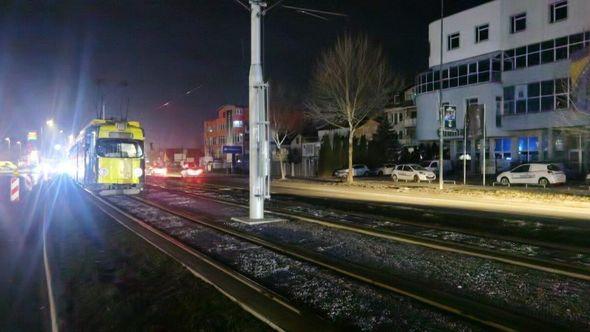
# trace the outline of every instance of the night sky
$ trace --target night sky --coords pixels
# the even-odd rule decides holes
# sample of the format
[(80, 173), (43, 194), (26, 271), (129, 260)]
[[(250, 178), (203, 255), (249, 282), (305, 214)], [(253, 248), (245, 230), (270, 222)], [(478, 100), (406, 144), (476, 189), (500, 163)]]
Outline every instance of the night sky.
[[(250, 33), (248, 12), (233, 0), (188, 1), (140, 1), (57, 2), (52, 5), (27, 4), (19, 5), (2, 5), (0, 9), (0, 137), (12, 136), (13, 140), (22, 139), (28, 130), (37, 130), (50, 118), (55, 118), (59, 127), (67, 134), (77, 131), (96, 114), (101, 92), (105, 96), (107, 115), (117, 117), (126, 110), (127, 95), (130, 99), (129, 118), (144, 122), (149, 141), (157, 141), (157, 147), (192, 147), (201, 145), (203, 119), (214, 117), (217, 106), (225, 104), (247, 105)], [(280, 7), (273, 9), (265, 19), (265, 66), (266, 78), (295, 90), (302, 98), (306, 96), (309, 78), (315, 61), (321, 51), (333, 44), (336, 38), (345, 32), (364, 33), (383, 46), (395, 71), (411, 82), (415, 73), (427, 68), (428, 48), (427, 25), (440, 16), (439, 0), (285, 0), (284, 4), (345, 13), (349, 16), (325, 21), (302, 15)], [(488, 1), (484, 0), (446, 0), (446, 15)], [(105, 81), (99, 87), (96, 83), (98, 79)], [(160, 106), (169, 101), (169, 107)], [(128, 81), (127, 88), (121, 82)]]

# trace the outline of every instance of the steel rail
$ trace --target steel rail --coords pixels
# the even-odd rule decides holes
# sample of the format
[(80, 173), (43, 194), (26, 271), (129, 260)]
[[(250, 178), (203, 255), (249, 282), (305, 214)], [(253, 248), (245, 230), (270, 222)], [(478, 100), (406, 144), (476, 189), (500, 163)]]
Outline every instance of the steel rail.
[(279, 331), (296, 331), (308, 329), (315, 330), (334, 330), (330, 324), (307, 310), (298, 308), (292, 305), (280, 295), (204, 254), (142, 221), (88, 190), (84, 189), (88, 198), (97, 208), (130, 231), (182, 265), (195, 276), (211, 285), (228, 298), (245, 310), (272, 328)]
[(408, 297), (437, 309), (492, 328), (507, 331), (548, 327), (559, 329), (565, 328), (563, 326), (549, 322), (541, 322), (538, 317), (528, 316), (524, 313), (514, 313), (498, 307), (478, 302), (436, 289), (431, 289), (430, 285), (386, 274), (363, 266), (352, 264), (344, 264), (307, 250), (292, 246), (269, 241), (253, 235), (223, 225), (201, 214), (197, 216), (193, 213), (183, 210), (171, 208), (159, 203), (139, 197), (131, 197), (135, 200), (174, 215), (221, 232), (300, 260), (322, 267), (347, 277)]
[[(553, 243), (546, 242), (533, 239), (496, 234), (497, 235), (493, 235), (493, 239), (530, 244), (550, 249), (578, 252), (590, 254), (590, 248)], [(406, 220), (393, 220), (378, 213), (377, 216), (383, 219), (382, 220), (404, 225), (413, 226), (428, 229), (432, 229), (444, 231), (458, 232), (464, 234), (488, 238), (490, 238), (490, 234), (481, 231), (469, 230), (459, 227), (436, 225), (425, 225), (424, 223), (414, 222)], [(242, 187), (228, 186), (208, 183), (198, 184), (205, 187), (210, 187), (219, 190), (229, 189), (234, 190), (247, 191), (247, 189)], [(202, 190), (202, 188), (189, 183), (178, 183), (188, 187)], [(310, 198), (305, 196), (301, 196), (294, 194), (277, 194), (280, 195)], [(357, 215), (370, 217), (370, 215), (362, 212), (356, 212)], [(497, 219), (500, 217), (494, 216), (487, 216), (484, 218)], [(384, 203), (377, 202), (372, 205), (384, 205)], [(425, 210), (425, 213), (431, 214), (436, 212)], [(453, 213), (444, 212), (439, 214), (449, 215)], [(423, 207), (412, 207), (419, 209), (426, 209)], [(288, 202), (282, 202), (280, 203), (293, 204)], [(475, 212), (467, 212), (471, 215)], [(487, 215), (492, 215), (488, 211)], [(363, 204), (367, 204), (367, 202), (363, 202)], [(152, 184), (147, 184), (150, 185), (155, 186)]]
[[(469, 245), (457, 243), (451, 243), (444, 241), (392, 231), (376, 231), (367, 227), (347, 225), (317, 218), (312, 218), (291, 212), (284, 212), (280, 211), (276, 209), (267, 209), (267, 211), (281, 217), (292, 218), (306, 222), (312, 223), (331, 228), (339, 229), (351, 232), (408, 244), (415, 245), (431, 249), (459, 254), (496, 261), (507, 264), (565, 276), (586, 281), (590, 281), (590, 271), (587, 269), (574, 267), (558, 262), (549, 261), (536, 258), (519, 256), (506, 253), (499, 253), (486, 249)], [(174, 189), (157, 186), (156, 187), (166, 190), (185, 194), (236, 207), (245, 208), (243, 204), (210, 197), (178, 189)]]

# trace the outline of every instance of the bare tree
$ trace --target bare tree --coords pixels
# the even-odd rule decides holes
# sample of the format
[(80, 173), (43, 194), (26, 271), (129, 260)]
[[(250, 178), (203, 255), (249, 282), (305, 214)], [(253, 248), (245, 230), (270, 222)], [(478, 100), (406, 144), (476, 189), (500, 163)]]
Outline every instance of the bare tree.
[(391, 74), (386, 58), (381, 48), (371, 44), (366, 35), (356, 36), (347, 35), (338, 39), (334, 46), (323, 53), (318, 62), (313, 75), (311, 86), (311, 97), (307, 105), (310, 114), (313, 118), (335, 127), (348, 129), (349, 133), (348, 156), (348, 168), (347, 183), (353, 183), (353, 171), (352, 167), (353, 155), (353, 140), (355, 132), (361, 125), (378, 111), (383, 109), (389, 100), (399, 80), (395, 80)]
[(285, 162), (287, 158), (287, 154), (282, 148), (284, 143), (295, 135), (300, 131), (303, 121), (303, 113), (301, 109), (293, 99), (289, 97), (288, 90), (281, 86), (271, 89), (271, 99), (269, 111), (269, 119), (271, 132), (271, 136), (276, 146), (277, 152), (277, 157), (279, 158), (281, 174), (281, 179), (286, 179), (286, 171)]
[(572, 64), (570, 70), (570, 80), (563, 80), (562, 90), (568, 92), (569, 103), (570, 109), (590, 116), (590, 50), (586, 49), (572, 56)]

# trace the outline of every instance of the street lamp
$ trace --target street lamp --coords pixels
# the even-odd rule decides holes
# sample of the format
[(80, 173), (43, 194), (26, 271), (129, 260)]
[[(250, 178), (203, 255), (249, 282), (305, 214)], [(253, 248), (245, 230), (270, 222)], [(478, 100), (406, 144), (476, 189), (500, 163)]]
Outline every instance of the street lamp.
[(8, 150), (10, 153), (11, 149), (11, 139), (9, 137), (5, 137), (4, 141), (5, 140), (7, 142), (8, 146)]
[(51, 128), (54, 127), (55, 124), (53, 119), (50, 119), (46, 121), (46, 125)]
[(22, 145), (21, 141), (17, 141), (16, 143), (18, 147), (19, 151), (19, 155), (21, 154), (22, 150)]

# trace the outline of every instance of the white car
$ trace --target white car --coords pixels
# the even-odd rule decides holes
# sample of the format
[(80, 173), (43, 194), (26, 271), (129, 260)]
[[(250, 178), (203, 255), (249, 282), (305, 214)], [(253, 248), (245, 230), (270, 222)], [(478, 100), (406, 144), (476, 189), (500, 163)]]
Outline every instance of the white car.
[[(437, 173), (439, 172), (439, 160), (429, 160), (421, 162), (421, 166), (430, 171)], [(443, 160), (443, 170), (445, 174), (451, 172), (453, 169), (452, 164), (450, 160)]]
[(190, 167), (192, 168), (186, 168), (181, 170), (180, 173), (181, 177), (197, 177), (202, 175), (204, 171), (203, 170), (202, 168), (194, 168)]
[(560, 184), (566, 182), (566, 175), (559, 167), (554, 164), (532, 163), (530, 164), (523, 164), (509, 171), (500, 173), (497, 177), (497, 181), (504, 185), (515, 184), (538, 184), (543, 186), (547, 186), (551, 184)]
[(391, 176), (394, 181), (404, 180), (417, 182), (424, 181), (432, 181), (436, 179), (435, 173), (426, 169), (418, 164), (403, 164), (401, 165), (397, 165), (392, 172)]
[[(369, 175), (369, 169), (366, 165), (362, 164), (357, 164), (353, 165), (353, 176), (356, 177), (361, 176), (365, 176)], [(340, 177), (347, 177), (348, 173), (348, 168), (343, 168), (345, 169), (340, 169), (335, 171), (333, 176)]]
[(383, 164), (383, 165), (375, 170), (375, 174), (379, 176), (387, 175), (391, 175), (391, 174), (394, 169), (396, 165), (394, 164)]
[(165, 167), (148, 167), (146, 170), (146, 175), (151, 176), (167, 177), (167, 168)]

